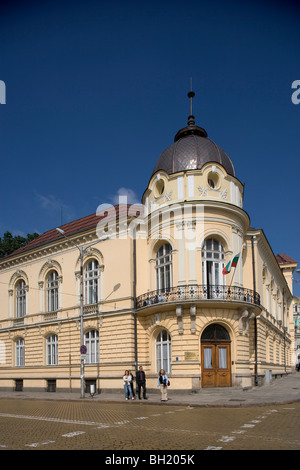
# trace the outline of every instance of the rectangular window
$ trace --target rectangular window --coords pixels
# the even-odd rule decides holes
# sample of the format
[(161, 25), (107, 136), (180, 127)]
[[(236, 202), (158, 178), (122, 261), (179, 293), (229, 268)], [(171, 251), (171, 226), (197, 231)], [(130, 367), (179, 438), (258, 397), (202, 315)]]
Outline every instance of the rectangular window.
[(52, 335), (47, 338), (47, 365), (57, 365), (58, 363), (58, 342), (57, 335)]
[(47, 310), (48, 312), (52, 312), (58, 310), (58, 273), (55, 271), (51, 271), (48, 276), (47, 279)]
[(98, 291), (99, 265), (97, 260), (91, 260), (85, 267), (84, 279), (85, 299), (85, 305), (93, 304), (98, 302)]
[(20, 339), (16, 341), (16, 365), (17, 367), (21, 367), (25, 365), (25, 350), (24, 339)]
[(25, 317), (26, 313), (26, 292), (25, 283), (22, 279), (20, 282), (19, 280), (16, 290), (16, 314), (17, 318)]
[(205, 347), (204, 350), (204, 368), (207, 369), (212, 369), (212, 348), (210, 347)]
[(225, 347), (219, 347), (219, 369), (227, 369), (227, 348)]

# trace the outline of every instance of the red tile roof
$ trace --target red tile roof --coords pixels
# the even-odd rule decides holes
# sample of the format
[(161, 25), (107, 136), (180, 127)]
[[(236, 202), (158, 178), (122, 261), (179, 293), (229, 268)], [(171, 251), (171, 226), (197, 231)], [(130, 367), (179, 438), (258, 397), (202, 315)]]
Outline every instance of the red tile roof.
[(296, 261), (289, 256), (287, 255), (281, 254), (277, 254), (276, 257), (278, 264), (297, 264), (297, 261)]
[[(120, 205), (108, 207), (107, 209), (79, 219), (60, 226), (59, 228), (63, 230), (66, 236), (73, 235), (96, 227), (103, 217), (108, 221), (121, 218), (128, 215), (129, 209), (131, 208), (129, 216), (139, 216), (143, 211), (143, 205), (139, 205)], [(54, 228), (44, 233), (24, 246), (15, 251), (2, 260), (6, 259), (9, 257), (50, 243), (64, 237)], [(140, 211), (136, 210), (140, 208)]]

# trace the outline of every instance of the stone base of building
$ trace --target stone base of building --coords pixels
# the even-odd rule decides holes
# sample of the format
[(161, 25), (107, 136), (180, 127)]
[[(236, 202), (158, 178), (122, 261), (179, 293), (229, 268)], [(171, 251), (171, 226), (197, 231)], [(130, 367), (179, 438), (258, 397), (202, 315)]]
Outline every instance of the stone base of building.
[[(169, 394), (184, 393), (188, 394), (195, 393), (205, 393), (206, 390), (222, 391), (224, 388), (229, 389), (239, 389), (246, 390), (258, 386), (268, 385), (278, 378), (288, 375), (291, 371), (280, 371), (272, 372), (272, 370), (267, 370), (256, 375), (250, 374), (232, 374), (232, 383), (230, 387), (221, 387), (205, 388), (201, 387), (201, 376), (194, 376), (178, 377), (170, 375), (171, 386), (168, 390)], [(57, 377), (49, 379), (2, 379), (0, 383), (0, 391), (21, 392), (76, 393), (80, 393), (80, 380), (76, 378), (72, 378), (72, 380), (68, 380)], [(90, 393), (91, 387), (92, 386), (96, 394), (124, 393), (122, 381), (121, 377), (111, 377), (109, 378), (90, 378), (85, 380), (85, 393)], [(147, 389), (150, 394), (159, 393), (157, 386), (157, 376), (147, 377)]]

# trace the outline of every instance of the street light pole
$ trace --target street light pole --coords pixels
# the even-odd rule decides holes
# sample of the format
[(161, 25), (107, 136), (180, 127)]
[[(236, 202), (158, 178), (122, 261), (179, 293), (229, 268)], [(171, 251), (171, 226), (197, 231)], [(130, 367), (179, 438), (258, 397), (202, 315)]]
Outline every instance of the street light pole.
[[(80, 342), (81, 342), (80, 346), (84, 345), (84, 339), (83, 318), (83, 261), (84, 253), (85, 249), (98, 242), (98, 240), (84, 248), (79, 246), (72, 240), (67, 237), (62, 229), (56, 228), (57, 232), (64, 236), (67, 239), (79, 250), (80, 254)], [(84, 381), (84, 360), (83, 355), (80, 350), (80, 370), (81, 392), (81, 399), (85, 398)]]

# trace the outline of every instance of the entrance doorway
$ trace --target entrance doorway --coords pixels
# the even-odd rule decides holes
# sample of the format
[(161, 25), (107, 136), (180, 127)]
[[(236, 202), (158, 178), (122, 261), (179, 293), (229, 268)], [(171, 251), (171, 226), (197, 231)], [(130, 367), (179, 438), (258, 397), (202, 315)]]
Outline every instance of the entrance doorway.
[(212, 324), (205, 329), (201, 337), (201, 353), (202, 375), (202, 388), (215, 387), (231, 387), (231, 355), (230, 338), (226, 329), (222, 326), (218, 324)]

